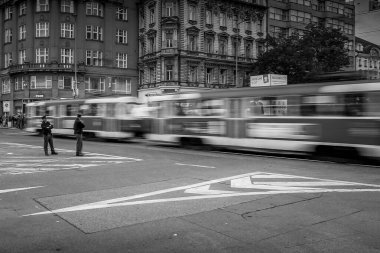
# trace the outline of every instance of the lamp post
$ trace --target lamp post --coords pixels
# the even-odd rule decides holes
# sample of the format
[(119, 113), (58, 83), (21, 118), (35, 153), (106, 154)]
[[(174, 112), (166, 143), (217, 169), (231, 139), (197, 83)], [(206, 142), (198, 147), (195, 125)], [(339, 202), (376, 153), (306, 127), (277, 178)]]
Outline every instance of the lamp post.
[(77, 13), (74, 13), (74, 50), (74, 76), (73, 93), (73, 98), (77, 98), (79, 96), (78, 92), (79, 94), (77, 83), (77, 33), (78, 35), (77, 31), (78, 27), (77, 26)]
[(239, 38), (238, 38), (239, 34), (239, 26), (240, 24), (245, 22), (249, 20), (246, 17), (245, 19), (239, 22), (238, 21), (236, 27), (237, 31), (237, 35), (238, 35), (236, 38), (235, 51), (235, 87), (238, 87), (238, 44)]

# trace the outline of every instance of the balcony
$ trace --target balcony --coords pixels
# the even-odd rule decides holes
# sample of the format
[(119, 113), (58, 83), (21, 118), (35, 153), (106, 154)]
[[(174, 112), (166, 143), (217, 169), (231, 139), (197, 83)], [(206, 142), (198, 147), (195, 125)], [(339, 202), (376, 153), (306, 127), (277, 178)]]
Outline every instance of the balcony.
[[(26, 63), (22, 64), (12, 65), (9, 68), (9, 74), (14, 74), (24, 72), (52, 71), (57, 72), (75, 72), (75, 66), (74, 64), (52, 63)], [(85, 66), (82, 64), (78, 64), (77, 67), (77, 72), (82, 73), (86, 72), (85, 71)]]

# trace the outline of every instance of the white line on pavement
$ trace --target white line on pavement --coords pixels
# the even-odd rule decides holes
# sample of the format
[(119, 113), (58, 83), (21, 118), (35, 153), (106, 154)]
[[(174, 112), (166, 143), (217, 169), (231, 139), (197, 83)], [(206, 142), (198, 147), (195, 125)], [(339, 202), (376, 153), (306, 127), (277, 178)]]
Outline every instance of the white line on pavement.
[(176, 163), (176, 165), (185, 166), (199, 167), (204, 168), (217, 168), (213, 166), (198, 165), (194, 164), (190, 164)]
[(8, 189), (0, 190), (0, 193), (4, 193), (18, 191), (31, 189), (43, 187), (45, 186), (36, 186), (34, 187), (30, 187), (20, 188)]

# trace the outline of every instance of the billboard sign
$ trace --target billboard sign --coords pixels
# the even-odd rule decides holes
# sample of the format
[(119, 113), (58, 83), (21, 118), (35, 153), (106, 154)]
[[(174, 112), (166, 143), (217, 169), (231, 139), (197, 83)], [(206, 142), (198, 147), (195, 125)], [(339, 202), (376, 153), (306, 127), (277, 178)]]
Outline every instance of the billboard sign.
[(263, 74), (265, 75), (250, 76), (250, 87), (273, 86), (282, 85), (287, 85), (287, 75), (269, 74)]

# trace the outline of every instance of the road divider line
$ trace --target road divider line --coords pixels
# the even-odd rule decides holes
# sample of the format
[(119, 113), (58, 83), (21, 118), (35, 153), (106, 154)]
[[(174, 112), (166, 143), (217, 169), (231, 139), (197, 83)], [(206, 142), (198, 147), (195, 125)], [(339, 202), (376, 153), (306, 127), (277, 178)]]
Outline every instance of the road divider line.
[(179, 163), (175, 163), (176, 165), (183, 166), (199, 167), (202, 168), (217, 168), (213, 166), (198, 165), (194, 164), (187, 164)]
[(5, 193), (19, 191), (32, 189), (44, 187), (45, 186), (34, 186), (36, 187), (32, 187), (18, 188), (8, 189), (0, 190), (0, 193)]

